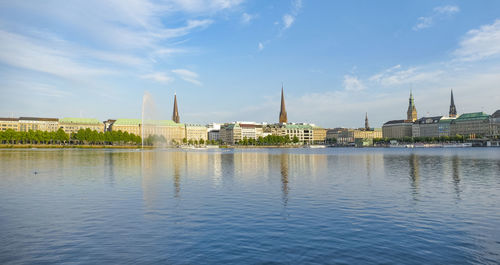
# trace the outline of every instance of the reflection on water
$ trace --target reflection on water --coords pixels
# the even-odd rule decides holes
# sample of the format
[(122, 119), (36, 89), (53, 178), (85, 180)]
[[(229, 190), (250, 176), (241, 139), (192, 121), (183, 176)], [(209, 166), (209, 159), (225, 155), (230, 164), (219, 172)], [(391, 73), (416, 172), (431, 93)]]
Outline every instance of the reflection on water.
[(458, 157), (456, 155), (452, 157), (452, 172), (454, 187), (456, 194), (458, 199), (460, 199), (460, 181), (459, 162), (460, 161)]
[(413, 193), (416, 197), (418, 195), (418, 191), (419, 179), (420, 178), (419, 173), (419, 159), (417, 155), (415, 154), (411, 154), (409, 158), (409, 174), (411, 181), (411, 185)]
[(283, 205), (286, 207), (288, 200), (288, 189), (289, 191), (288, 184), (288, 167), (289, 169), (288, 162), (288, 156), (284, 153), (280, 155), (280, 168), (281, 176), (282, 190), (283, 196), (282, 194)]
[[(493, 263), (500, 260), (500, 207), (497, 200), (500, 190), (500, 149), (420, 149), (329, 149), (321, 150), (289, 149), (221, 150), (199, 151), (153, 150), (0, 150), (0, 234), (3, 243), (0, 247), (0, 263), (173, 263), (325, 263)], [(287, 218), (281, 218), (284, 209)]]

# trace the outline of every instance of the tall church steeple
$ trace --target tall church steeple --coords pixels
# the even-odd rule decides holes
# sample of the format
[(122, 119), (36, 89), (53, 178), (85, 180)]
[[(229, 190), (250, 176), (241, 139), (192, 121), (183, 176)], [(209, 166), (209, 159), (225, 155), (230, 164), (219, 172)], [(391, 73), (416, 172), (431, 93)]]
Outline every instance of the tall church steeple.
[(409, 106), (407, 112), (407, 122), (413, 122), (417, 120), (417, 113), (415, 105), (414, 100), (411, 89), (410, 91)]
[(281, 99), (281, 106), (279, 118), (279, 123), (286, 123), (288, 122), (287, 118), (287, 114), (286, 112), (284, 96), (283, 86), (282, 84)]
[(449, 113), (449, 117), (456, 117), (457, 115), (456, 107), (455, 106), (454, 101), (453, 92), (451, 89), (451, 97)]
[(370, 130), (368, 119), (367, 114), (366, 112), (365, 119), (365, 130), (368, 130), (366, 131)]
[(173, 109), (172, 120), (176, 123), (180, 123), (180, 117), (178, 111), (177, 103), (176, 94), (174, 94), (174, 105)]

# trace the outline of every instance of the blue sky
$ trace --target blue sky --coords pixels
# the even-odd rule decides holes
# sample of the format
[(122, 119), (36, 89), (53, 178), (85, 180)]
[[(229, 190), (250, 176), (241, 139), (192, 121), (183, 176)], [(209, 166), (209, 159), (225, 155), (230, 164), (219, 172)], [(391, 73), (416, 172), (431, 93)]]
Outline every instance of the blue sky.
[(157, 116), (167, 119), (171, 116), (174, 92), (178, 95), (181, 122), (193, 123), (226, 122), (240, 120), (263, 122), (276, 122), (278, 118), (281, 83), (284, 84), (289, 121), (314, 123), (324, 127), (362, 127), (366, 111), (372, 126), (379, 127), (387, 120), (405, 118), (409, 89), (413, 90), (419, 116), (448, 114), (450, 88), (454, 90), (458, 113), (481, 111), (491, 113), (500, 108), (500, 1), (246, 1), (242, 0), (102, 1), (1, 1), (0, 9), (0, 116), (89, 117), (104, 120), (110, 118), (140, 118), (142, 97), (146, 90), (153, 96), (157, 106)]

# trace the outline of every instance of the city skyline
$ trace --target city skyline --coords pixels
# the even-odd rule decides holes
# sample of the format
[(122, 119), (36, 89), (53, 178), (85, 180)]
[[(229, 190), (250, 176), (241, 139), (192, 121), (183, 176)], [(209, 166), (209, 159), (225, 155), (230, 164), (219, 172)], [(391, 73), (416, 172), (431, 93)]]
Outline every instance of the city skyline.
[(317, 3), (306, 1), (281, 1), (277, 3), (237, 1), (187, 1), (143, 2), (125, 1), (112, 4), (99, 2), (73, 3), (2, 3), (0, 14), (0, 84), (2, 95), (0, 102), (0, 116), (79, 117), (92, 117), (97, 119), (140, 117), (143, 91), (151, 92), (164, 119), (171, 117), (173, 93), (180, 97), (179, 111), (183, 121), (202, 124), (243, 120), (275, 123), (280, 96), (279, 87), (284, 82), (289, 122), (310, 122), (326, 128), (340, 126), (356, 128), (363, 127), (363, 119), (368, 112), (372, 127), (381, 127), (385, 121), (404, 118), (409, 90), (412, 90), (420, 117), (448, 114), (450, 88), (454, 94), (459, 114), (482, 111), (490, 114), (497, 110), (500, 99), (500, 37), (500, 2), (484, 1), (480, 5), (464, 1), (401, 3), (394, 1), (358, 4), (348, 3)]

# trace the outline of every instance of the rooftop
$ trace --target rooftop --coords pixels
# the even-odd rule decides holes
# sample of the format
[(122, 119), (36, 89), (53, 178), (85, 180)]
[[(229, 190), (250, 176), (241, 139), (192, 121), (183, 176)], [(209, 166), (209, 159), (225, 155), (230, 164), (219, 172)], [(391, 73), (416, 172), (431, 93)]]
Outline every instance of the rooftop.
[(17, 121), (20, 119), (18, 118), (0, 118), (0, 121)]
[[(181, 127), (185, 125), (181, 123), (175, 123), (174, 121), (170, 120), (145, 120), (144, 124), (147, 126), (147, 125), (158, 126), (176, 126)], [(142, 124), (142, 120), (140, 119), (118, 119), (114, 122), (113, 126), (138, 126)]]
[(472, 113), (465, 113), (461, 115), (454, 121), (458, 122), (472, 120), (480, 120), (489, 119), (490, 116), (487, 114), (483, 112), (476, 112)]
[(423, 117), (414, 122), (417, 124), (428, 124), (437, 123), (441, 120), (443, 116), (435, 116), (433, 117)]
[(389, 125), (396, 124), (405, 123), (405, 120), (393, 120), (389, 121), (383, 124), (385, 125)]
[(56, 118), (48, 118), (32, 117), (20, 117), (19, 120), (23, 120), (38, 121), (57, 121), (60, 119)]
[(93, 124), (98, 125), (103, 123), (98, 120), (93, 118), (63, 118), (59, 120), (60, 123), (71, 124)]

